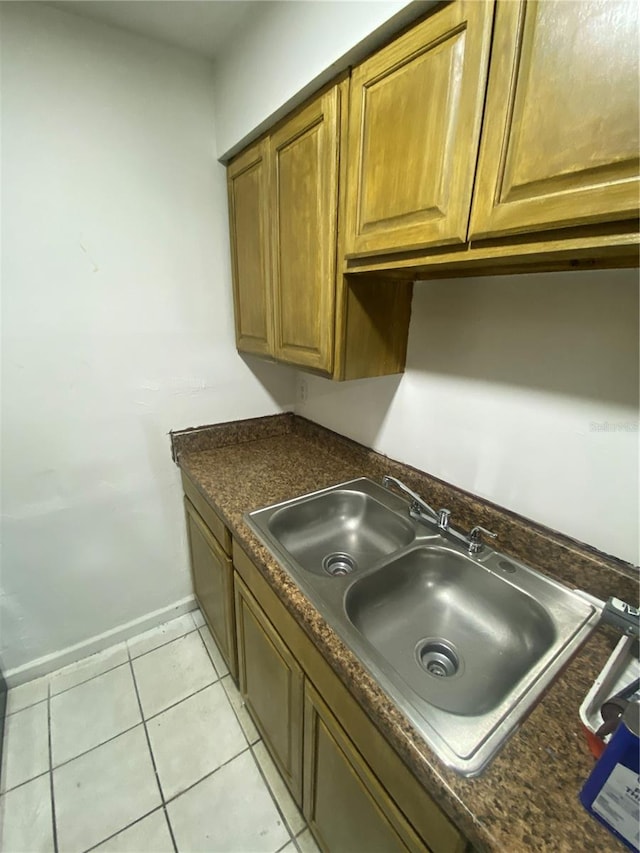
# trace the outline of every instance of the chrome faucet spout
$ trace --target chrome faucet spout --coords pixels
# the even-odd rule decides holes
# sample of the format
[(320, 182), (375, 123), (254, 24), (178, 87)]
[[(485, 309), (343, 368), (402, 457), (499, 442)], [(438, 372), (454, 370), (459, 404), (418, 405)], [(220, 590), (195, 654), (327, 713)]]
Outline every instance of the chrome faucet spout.
[(385, 475), (382, 479), (382, 485), (388, 489), (392, 484), (400, 491), (409, 497), (410, 501), (410, 514), (419, 518), (427, 518), (428, 521), (439, 524), (439, 514), (430, 505), (398, 479), (389, 475)]
[(441, 534), (450, 539), (464, 545), (470, 555), (476, 555), (486, 547), (482, 540), (482, 535), (493, 539), (498, 538), (496, 534), (479, 525), (474, 526), (468, 534), (450, 524), (451, 512), (448, 508), (442, 508), (436, 511), (430, 505), (398, 479), (386, 474), (382, 479), (382, 486), (388, 488), (393, 485), (410, 499), (409, 514), (414, 518), (420, 521), (425, 521), (436, 525)]

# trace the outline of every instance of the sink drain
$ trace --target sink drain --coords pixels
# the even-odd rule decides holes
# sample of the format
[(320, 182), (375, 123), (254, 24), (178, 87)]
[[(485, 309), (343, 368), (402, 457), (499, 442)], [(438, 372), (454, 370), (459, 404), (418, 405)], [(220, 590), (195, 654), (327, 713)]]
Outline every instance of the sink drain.
[(433, 676), (440, 678), (445, 678), (453, 676), (460, 670), (460, 660), (453, 646), (444, 639), (429, 639), (420, 641), (416, 648), (416, 655), (420, 666)]
[(351, 556), (345, 553), (333, 553), (328, 555), (323, 559), (322, 568), (330, 575), (335, 577), (344, 576), (352, 572), (356, 567), (356, 562)]

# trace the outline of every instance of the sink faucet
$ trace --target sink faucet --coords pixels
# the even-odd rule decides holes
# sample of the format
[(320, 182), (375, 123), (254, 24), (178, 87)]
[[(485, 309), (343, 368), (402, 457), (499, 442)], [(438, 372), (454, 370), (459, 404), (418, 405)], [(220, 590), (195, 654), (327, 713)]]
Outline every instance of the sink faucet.
[(410, 499), (409, 514), (414, 518), (421, 521), (427, 521), (436, 525), (440, 531), (455, 540), (464, 544), (471, 556), (482, 551), (485, 546), (482, 540), (482, 533), (493, 539), (498, 538), (496, 534), (479, 525), (474, 526), (468, 535), (450, 525), (451, 511), (445, 507), (436, 511), (430, 505), (398, 479), (386, 474), (382, 479), (382, 485), (387, 488), (393, 484), (399, 490), (407, 495)]
[(419, 518), (425, 518), (433, 523), (438, 524), (438, 514), (430, 505), (398, 479), (389, 475), (385, 475), (382, 479), (382, 485), (387, 488), (393, 484), (410, 498), (410, 504), (409, 511), (411, 516)]

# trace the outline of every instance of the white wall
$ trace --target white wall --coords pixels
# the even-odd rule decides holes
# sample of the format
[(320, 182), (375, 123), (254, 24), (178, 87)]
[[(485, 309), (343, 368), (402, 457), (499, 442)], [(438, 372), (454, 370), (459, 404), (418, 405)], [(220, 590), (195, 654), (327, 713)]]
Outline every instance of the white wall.
[(639, 563), (638, 325), (639, 303), (637, 270), (557, 273), (426, 282), (415, 285), (407, 364), (405, 376), (335, 384), (306, 374), (307, 401), (296, 406), (299, 413), (387, 454), (625, 560)]
[(178, 473), (170, 458), (168, 430), (279, 411), (293, 404), (296, 376), (287, 369), (242, 361), (234, 350), (224, 168), (214, 161), (213, 89), (212, 66), (173, 49), (36, 3), (2, 3), (2, 263), (3, 297), (2, 491), (4, 514), (0, 650), (5, 671), (103, 632), (190, 594)]
[(339, 72), (371, 51), (386, 37), (435, 4), (434, 0), (410, 3), (406, 0), (348, 0), (308, 0), (295, 2), (280, 0), (263, 4), (217, 59), (215, 66), (216, 138), (218, 157), (227, 157), (238, 150), (243, 142), (253, 138)]

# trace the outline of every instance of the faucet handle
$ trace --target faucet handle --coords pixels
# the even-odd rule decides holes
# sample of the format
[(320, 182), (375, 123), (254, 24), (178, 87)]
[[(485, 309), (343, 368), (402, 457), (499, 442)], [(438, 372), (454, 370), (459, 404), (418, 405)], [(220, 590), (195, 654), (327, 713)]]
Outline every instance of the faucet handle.
[(475, 525), (472, 529), (469, 535), (469, 553), (478, 553), (484, 546), (482, 539), (482, 534), (493, 539), (497, 539), (497, 534), (479, 525)]

